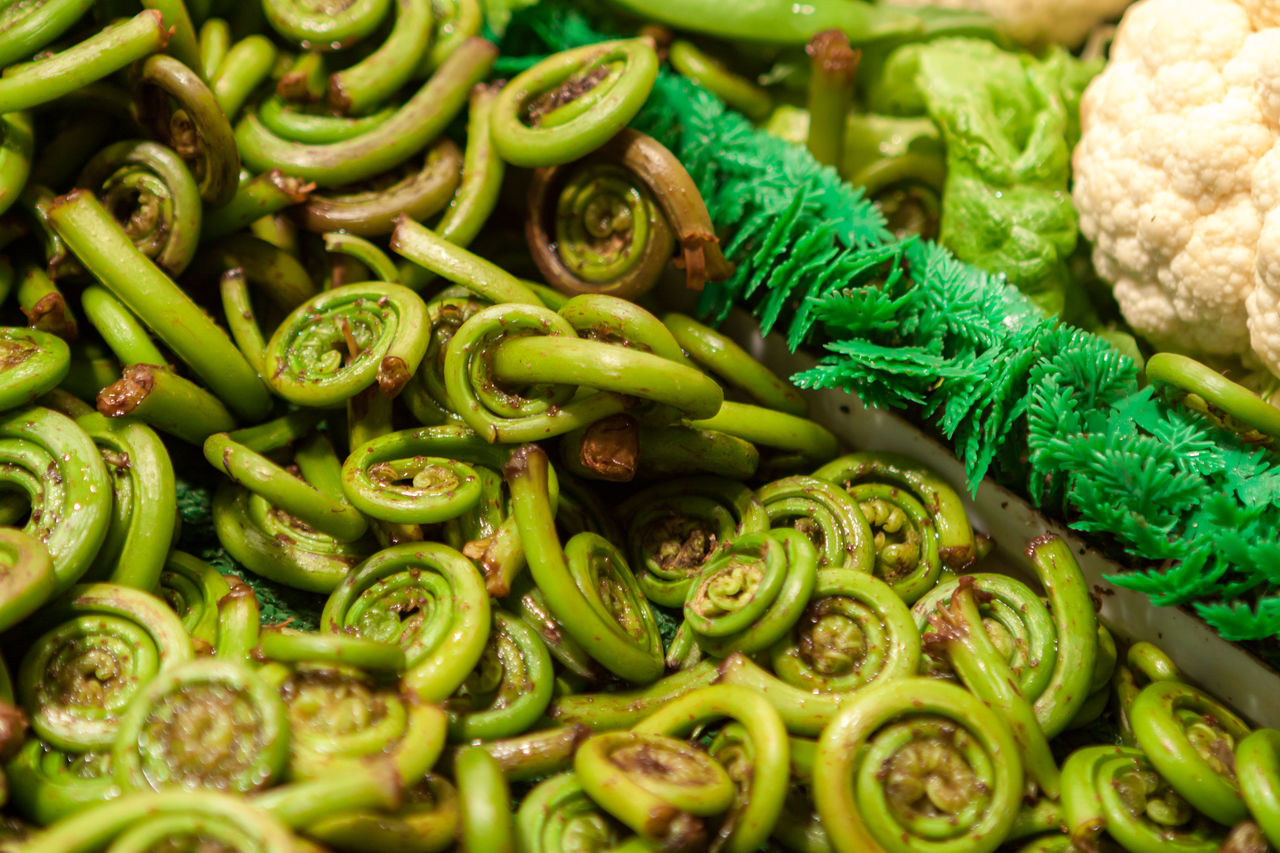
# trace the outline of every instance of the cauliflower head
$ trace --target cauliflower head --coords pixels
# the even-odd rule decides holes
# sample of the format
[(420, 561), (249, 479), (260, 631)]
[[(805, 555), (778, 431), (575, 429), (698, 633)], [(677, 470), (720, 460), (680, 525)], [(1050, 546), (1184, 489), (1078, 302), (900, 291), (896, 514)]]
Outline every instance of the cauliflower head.
[(891, 0), (894, 5), (916, 7), (930, 6), (942, 8), (984, 12), (1003, 22), (1005, 30), (1014, 38), (1025, 43), (1040, 43), (1053, 42), (1072, 47), (1078, 46), (1095, 26), (1119, 14), (1132, 0)]
[(1082, 138), (1073, 155), (1074, 195), (1082, 233), (1094, 244), (1093, 259), (1099, 274), (1111, 284), (1125, 317), (1135, 330), (1160, 348), (1197, 355), (1239, 356), (1250, 366), (1261, 364), (1280, 376), (1280, 0), (1142, 0), (1128, 10), (1119, 27), (1108, 66), (1087, 88), (1081, 104)]

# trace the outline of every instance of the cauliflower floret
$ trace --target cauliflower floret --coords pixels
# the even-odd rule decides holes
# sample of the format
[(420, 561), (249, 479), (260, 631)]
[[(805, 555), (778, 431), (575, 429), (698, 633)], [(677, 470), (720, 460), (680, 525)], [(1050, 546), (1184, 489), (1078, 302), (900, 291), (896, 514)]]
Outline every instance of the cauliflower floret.
[(1071, 47), (1078, 46), (1093, 27), (1119, 14), (1132, 0), (891, 0), (895, 5), (917, 7), (927, 6), (985, 12), (1002, 21), (1006, 30), (1013, 38), (1026, 43), (1056, 42)]
[(1098, 273), (1111, 282), (1124, 315), (1134, 329), (1162, 348), (1194, 354), (1236, 355), (1280, 372), (1280, 0), (1142, 0), (1129, 9), (1119, 26), (1108, 67), (1087, 89), (1081, 105), (1082, 138), (1073, 155), (1075, 178), (1073, 193), (1083, 235), (1092, 242)]

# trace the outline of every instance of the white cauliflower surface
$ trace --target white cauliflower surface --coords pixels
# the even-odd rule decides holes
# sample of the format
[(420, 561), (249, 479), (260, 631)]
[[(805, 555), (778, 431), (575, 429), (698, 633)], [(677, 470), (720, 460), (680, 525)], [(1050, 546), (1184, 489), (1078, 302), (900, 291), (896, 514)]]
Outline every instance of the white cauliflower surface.
[(1006, 30), (1013, 38), (1026, 43), (1056, 42), (1071, 47), (1078, 46), (1093, 27), (1118, 15), (1132, 0), (890, 0), (894, 5), (916, 7), (924, 6), (985, 12), (1002, 21)]
[(1110, 281), (1128, 323), (1160, 348), (1187, 353), (1238, 356), (1280, 375), (1280, 0), (1142, 0), (1127, 12), (1118, 29), (1108, 67), (1087, 89), (1081, 105), (1082, 138), (1074, 153), (1074, 198), (1083, 235), (1094, 244), (1093, 260), (1101, 277)]

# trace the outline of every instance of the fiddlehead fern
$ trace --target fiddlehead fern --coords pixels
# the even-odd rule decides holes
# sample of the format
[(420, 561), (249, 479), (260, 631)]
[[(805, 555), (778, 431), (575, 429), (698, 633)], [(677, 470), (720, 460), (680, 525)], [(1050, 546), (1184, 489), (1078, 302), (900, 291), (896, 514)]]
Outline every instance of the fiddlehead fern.
[(746, 688), (729, 685), (717, 685), (696, 690), (669, 703), (633, 728), (634, 733), (672, 736), (689, 736), (697, 727), (726, 718), (733, 720), (743, 734), (731, 752), (722, 739), (718, 750), (713, 742), (709, 757), (726, 768), (736, 790), (734, 803), (715, 832), (714, 849), (735, 853), (753, 853), (767, 840), (782, 811), (789, 783), (789, 745), (782, 719), (763, 696)]
[(460, 806), (456, 789), (446, 778), (432, 774), (405, 791), (402, 805), (394, 812), (352, 812), (323, 818), (306, 827), (308, 836), (337, 849), (359, 853), (383, 853), (391, 848), (401, 853), (441, 853), (451, 848), (456, 837), (460, 819)]
[(37, 738), (29, 738), (15, 757), (5, 765), (5, 771), (11, 786), (13, 804), (22, 815), (42, 825), (47, 825), (76, 812), (92, 807), (120, 795), (120, 789), (113, 777), (109, 751), (72, 752), (60, 750)]
[(1235, 764), (1236, 746), (1250, 734), (1247, 725), (1229, 710), (1197, 689), (1175, 681), (1157, 681), (1145, 687), (1134, 701), (1130, 716), (1135, 739), (1158, 773), (1195, 808), (1221, 824), (1232, 825), (1248, 815), (1241, 798)]
[(245, 793), (265, 788), (284, 771), (289, 752), (288, 716), (283, 702), (269, 683), (248, 667), (225, 660), (200, 659), (177, 666), (160, 673), (135, 696), (123, 718), (111, 753), (115, 779), (125, 790), (206, 789)]
[(283, 397), (302, 406), (331, 407), (376, 383), (385, 396), (394, 397), (417, 369), (425, 352), (429, 327), (424, 303), (418, 295), (396, 284), (372, 282), (341, 287), (316, 295), (293, 312), (274, 333), (268, 345), (264, 365), (266, 382)]
[[(547, 281), (565, 293), (603, 293), (634, 299), (652, 288), (676, 252), (690, 288), (700, 290), (705, 282), (727, 279), (733, 268), (720, 251), (706, 207), (693, 181), (676, 157), (652, 138), (628, 128), (580, 161), (537, 171), (530, 193), (526, 236), (536, 263)], [(495, 143), (499, 138), (500, 119), (495, 118)]]
[(47, 601), (53, 594), (56, 587), (56, 577), (51, 559), (44, 545), (36, 538), (22, 530), (0, 527), (0, 630), (6, 630), (19, 623)]
[(888, 586), (869, 575), (843, 569), (820, 569), (811, 598), (789, 634), (770, 648), (770, 665), (780, 679), (799, 688), (830, 693), (849, 692), (869, 684), (914, 675), (920, 666), (920, 636), (907, 608)]
[(95, 192), (141, 252), (172, 276), (179, 276), (192, 260), (201, 235), (202, 209), (199, 187), (182, 159), (171, 149), (156, 142), (129, 140), (108, 146), (91, 159), (81, 171), (77, 185)]
[(772, 482), (762, 487), (757, 494), (769, 517), (772, 526), (791, 526), (808, 536), (818, 550), (820, 568), (842, 568), (868, 573), (874, 568), (876, 549), (870, 526), (857, 504), (848, 493), (832, 482), (814, 477), (796, 476)]
[(510, 791), (501, 767), (482, 747), (474, 746), (462, 749), (455, 758), (454, 773), (461, 804), (460, 840), (464, 850), (487, 851), (494, 853), (516, 853)]
[(1132, 853), (1157, 853), (1170, 847), (1190, 853), (1211, 853), (1219, 849), (1223, 832), (1194, 810), (1158, 773), (1141, 751), (1126, 748), (1097, 746), (1078, 749), (1069, 756), (1063, 766), (1062, 810), (1073, 849), (1097, 849), (1098, 839), (1104, 832)]
[(297, 43), (306, 50), (335, 51), (348, 47), (372, 34), (390, 12), (391, 0), (343, 0), (336, 4), (317, 3), (310, 0), (265, 0), (263, 7), (267, 21), (280, 35)]
[(59, 592), (67, 589), (87, 571), (107, 533), (111, 518), (112, 487), (101, 454), (91, 438), (70, 418), (49, 408), (29, 407), (0, 414), (0, 482), (9, 490), (25, 494), (30, 510), (23, 530), (43, 543), (51, 558)]
[(501, 304), (477, 312), (462, 324), (449, 340), (445, 352), (443, 372), (445, 385), (451, 407), (475, 431), (490, 442), (509, 443), (539, 439), (567, 432), (621, 411), (626, 404), (619, 395), (597, 394), (573, 399), (574, 385), (529, 384), (516, 390), (502, 383), (493, 371), (492, 363), (498, 347), (505, 341), (531, 336), (576, 337), (572, 326), (555, 312), (527, 305)]
[(61, 383), (70, 368), (71, 354), (66, 342), (54, 335), (33, 329), (9, 327), (0, 327), (0, 411), (26, 405)]
[(328, 105), (339, 114), (361, 114), (369, 111), (387, 99), (413, 75), (432, 37), (433, 0), (395, 0), (395, 21), (383, 44), (362, 59), (329, 77), (328, 86)]
[(691, 359), (728, 383), (746, 393), (759, 405), (799, 417), (808, 416), (808, 403), (795, 387), (769, 370), (731, 338), (682, 314), (670, 313), (663, 315), (662, 320)]
[(340, 773), (370, 756), (388, 755), (407, 779), (418, 778), (438, 759), (445, 742), (445, 715), (437, 708), (400, 694), (394, 687), (380, 686), (370, 677), (349, 666), (299, 662), (280, 687), (289, 720), (289, 774), (294, 778), (322, 778)]
[(482, 491), (478, 466), (499, 469), (510, 455), (508, 451), (490, 444), (464, 426), (438, 426), (387, 433), (353, 449), (343, 466), (343, 488), (354, 505), (369, 516), (386, 521), (426, 524), (456, 518), (473, 509), (480, 502)]
[(870, 687), (851, 696), (820, 738), (814, 773), (814, 794), (817, 807), (836, 853), (882, 849), (890, 853), (921, 853), (925, 851), (994, 851), (1006, 837), (1016, 817), (1023, 790), (1023, 774), (1016, 743), (1004, 722), (982, 702), (960, 687), (929, 679), (909, 678)]
[(554, 675), (550, 654), (537, 634), (520, 619), (496, 608), (492, 613), (493, 622), (483, 656), (475, 671), (466, 679), (458, 692), (444, 704), (450, 713), (450, 734), (455, 740), (493, 739), (513, 736), (530, 729), (543, 714), (551, 700), (554, 687)]
[(443, 139), (429, 149), (419, 169), (401, 169), (343, 193), (312, 193), (300, 213), (301, 224), (310, 231), (325, 232), (341, 230), (356, 235), (369, 237), (392, 233), (400, 215), (422, 222), (445, 208), (453, 197), (458, 184), (463, 164), (462, 155), (451, 141)]
[(637, 581), (647, 597), (658, 604), (670, 607), (682, 606), (689, 588), (706, 564), (728, 542), (737, 537), (764, 531), (768, 526), (768, 517), (758, 497), (740, 483), (711, 477), (680, 479), (650, 487), (633, 495), (618, 508), (618, 516), (627, 520), (626, 540), (632, 564), (638, 568)]
[(37, 734), (57, 748), (72, 751), (98, 750), (113, 743), (123, 714), (133, 697), (162, 670), (188, 662), (193, 654), (191, 643), (178, 617), (161, 600), (143, 591), (101, 582), (73, 587), (69, 595), (45, 613), (57, 623), (30, 646), (19, 667), (17, 685), (19, 699)]
[(621, 849), (629, 852), (647, 848), (624, 845), (630, 833), (607, 812), (596, 805), (586, 793), (576, 774), (570, 772), (551, 777), (540, 783), (522, 802), (517, 815), (517, 833), (521, 849), (533, 853), (602, 853)]
[(1013, 674), (987, 635), (977, 604), (974, 584), (969, 576), (962, 576), (945, 605), (940, 603), (928, 617), (934, 631), (924, 636), (925, 643), (932, 653), (940, 650), (949, 660), (965, 686), (988, 706), (1002, 715), (1019, 746), (1026, 775), (1046, 797), (1057, 799), (1060, 789), (1060, 777), (1046, 738), (1040, 727), (1030, 699), (1015, 688)]
[(586, 741), (575, 754), (574, 767), (577, 780), (589, 797), (636, 833), (674, 852), (704, 849), (709, 837), (703, 818), (723, 814), (733, 805), (736, 789), (726, 770), (706, 753), (678, 739), (653, 733), (635, 731), (599, 733)]
[(533, 578), (551, 610), (566, 632), (602, 665), (626, 680), (643, 683), (657, 679), (663, 670), (662, 641), (651, 609), (619, 551), (604, 537), (588, 532), (577, 534), (562, 547), (555, 526), (548, 485), (550, 467), (544, 450), (534, 444), (514, 450), (504, 470), (511, 496), (512, 508)]
[(264, 498), (234, 484), (225, 483), (214, 493), (213, 520), (218, 539), (236, 561), (256, 574), (273, 581), (311, 592), (329, 593), (350, 574), (355, 566), (370, 553), (369, 541), (342, 542), (309, 526), (304, 522), (273, 506)]
[(543, 167), (569, 162), (599, 149), (627, 125), (643, 105), (657, 76), (658, 62), (652, 45), (641, 38), (596, 44), (555, 54), (517, 76), (500, 92), (493, 121), (493, 138), (503, 159), (518, 166)]
[[(234, 135), (227, 117), (214, 94), (196, 72), (171, 56), (160, 55), (149, 57), (143, 64), (132, 82), (140, 120), (154, 136), (188, 162), (202, 198), (210, 204), (218, 205), (228, 203), (235, 196), (241, 164)], [(176, 113), (171, 106), (171, 99), (181, 108)]]
[(0, 15), (0, 65), (8, 65), (33, 55), (74, 25), (93, 5), (92, 0), (47, 0), (37, 4), (6, 7)]
[(735, 650), (749, 653), (766, 649), (778, 640), (799, 620), (816, 584), (817, 552), (807, 538), (792, 529), (777, 529), (737, 538), (722, 552), (707, 563), (688, 590), (683, 609), (685, 621), (703, 650), (717, 657), (725, 657)]
[(442, 544), (421, 542), (393, 546), (368, 558), (332, 592), (321, 615), (322, 630), (398, 644), (405, 650), (408, 669), (404, 677), (405, 687), (426, 701), (440, 701), (454, 693), (482, 658), (490, 622), (489, 598), (479, 572), (465, 556)]
[(931, 518), (936, 537), (938, 555), (946, 566), (957, 569), (967, 567), (977, 557), (977, 541), (958, 494), (935, 473), (911, 458), (895, 454), (881, 453), (855, 453), (838, 458), (814, 472), (814, 476), (836, 482), (848, 489), (858, 484), (871, 483), (894, 486), (910, 492)]
[(1280, 846), (1280, 732), (1273, 729), (1261, 729), (1244, 738), (1237, 746), (1235, 757), (1235, 768), (1238, 784), (1244, 801), (1266, 837), (1273, 846)]
[(217, 642), (218, 620), (218, 603), (231, 589), (225, 578), (209, 564), (189, 554), (176, 550), (169, 554), (159, 578), (160, 594), (182, 621), (183, 626), (199, 650), (211, 650)]
[[(1057, 655), (1057, 636), (1052, 618), (1040, 597), (1022, 582), (1004, 575), (980, 573), (968, 576), (980, 595), (978, 604), (985, 632), (1010, 669), (1020, 692), (1033, 701), (1041, 695), (1051, 679)], [(941, 604), (949, 600), (958, 585), (958, 580), (941, 583), (915, 602), (911, 610), (918, 628), (923, 635), (929, 628), (928, 616)], [(926, 661), (926, 666), (931, 672), (935, 665), (945, 668), (945, 661)]]

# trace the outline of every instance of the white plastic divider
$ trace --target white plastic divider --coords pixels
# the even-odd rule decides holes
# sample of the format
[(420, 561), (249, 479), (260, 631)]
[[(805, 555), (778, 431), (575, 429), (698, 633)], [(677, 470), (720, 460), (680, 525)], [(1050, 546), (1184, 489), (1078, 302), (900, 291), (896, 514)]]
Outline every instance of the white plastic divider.
[[(1224, 640), (1187, 609), (1153, 606), (1145, 595), (1111, 585), (1103, 577), (1123, 572), (1123, 568), (1088, 545), (1071, 530), (1046, 518), (1018, 495), (987, 479), (973, 496), (968, 495), (963, 468), (950, 449), (890, 411), (865, 408), (857, 397), (837, 390), (808, 392), (812, 418), (830, 428), (849, 449), (889, 451), (907, 454), (934, 468), (964, 497), (973, 524), (992, 538), (997, 548), (983, 567), (1027, 575), (1030, 564), (1024, 552), (1031, 539), (1049, 532), (1068, 540), (1086, 577), (1102, 604), (1101, 617), (1117, 636), (1156, 643), (1169, 654), (1189, 678), (1259, 726), (1280, 728), (1280, 674), (1240, 647)], [(761, 337), (752, 318), (740, 311), (734, 313), (721, 329), (782, 377), (810, 368), (816, 362), (808, 353), (790, 353), (781, 335)]]

